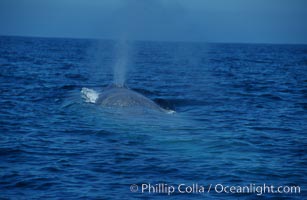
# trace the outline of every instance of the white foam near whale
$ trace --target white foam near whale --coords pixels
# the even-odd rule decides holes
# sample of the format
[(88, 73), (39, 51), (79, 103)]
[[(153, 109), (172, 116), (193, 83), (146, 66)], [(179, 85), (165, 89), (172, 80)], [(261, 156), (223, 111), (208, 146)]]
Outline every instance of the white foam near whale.
[(81, 92), (83, 99), (84, 97), (85, 102), (92, 103), (96, 103), (96, 102), (99, 97), (99, 93), (92, 89), (86, 88), (82, 88)]
[(145, 109), (159, 111), (171, 114), (176, 112), (172, 110), (167, 110), (163, 108), (158, 105), (153, 101), (139, 93), (135, 91), (131, 90), (126, 87), (122, 86), (111, 85), (111, 86), (106, 87), (101, 93), (89, 88), (82, 88), (81, 92), (83, 99), (84, 97), (85, 102), (91, 103), (99, 105), (106, 107), (116, 107), (137, 108), (137, 107)]

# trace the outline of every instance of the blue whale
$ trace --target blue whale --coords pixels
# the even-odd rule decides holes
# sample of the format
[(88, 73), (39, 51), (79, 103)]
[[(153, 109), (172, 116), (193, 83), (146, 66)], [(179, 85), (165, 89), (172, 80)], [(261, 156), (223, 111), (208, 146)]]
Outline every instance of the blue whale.
[(105, 107), (113, 107), (140, 108), (144, 109), (160, 111), (161, 112), (172, 113), (175, 111), (167, 110), (165, 109), (156, 104), (155, 102), (148, 98), (137, 92), (132, 90), (125, 86), (121, 86), (115, 85), (114, 84), (104, 88), (104, 89), (101, 93), (94, 91), (96, 90), (86, 88), (82, 88), (81, 93), (86, 102), (92, 103)]

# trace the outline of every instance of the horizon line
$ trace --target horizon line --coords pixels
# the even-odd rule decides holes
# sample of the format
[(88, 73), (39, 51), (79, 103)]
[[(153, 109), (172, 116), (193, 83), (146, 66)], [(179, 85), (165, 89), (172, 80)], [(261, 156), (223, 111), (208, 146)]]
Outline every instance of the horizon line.
[[(293, 43), (273, 42), (253, 42), (239, 41), (241, 42), (235, 41), (214, 41), (194, 40), (165, 40), (145, 39), (129, 39), (130, 41), (139, 42), (156, 42), (177, 43), (198, 43), (219, 44), (245, 44), (266, 45), (307, 45), (307, 43), (297, 43), (293, 42)], [(94, 37), (76, 37), (70, 36), (72, 37), (64, 36), (52, 36), (32, 35), (24, 35), (14, 34), (8, 35), (4, 34), (0, 34), (0, 37), (15, 37), (36, 38), (57, 39), (66, 39), (87, 40), (107, 40), (116, 41), (121, 40), (120, 38)]]

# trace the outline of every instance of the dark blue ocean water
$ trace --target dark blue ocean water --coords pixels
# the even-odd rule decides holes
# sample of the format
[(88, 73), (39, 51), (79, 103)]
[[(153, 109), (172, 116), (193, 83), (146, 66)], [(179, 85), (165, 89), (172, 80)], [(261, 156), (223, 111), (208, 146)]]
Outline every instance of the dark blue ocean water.
[[(112, 41), (10, 37), (0, 37), (0, 199), (197, 199), (305, 199), (307, 184), (307, 148), (306, 110), (307, 106), (307, 45), (224, 44), (149, 42), (137, 42), (130, 44), (127, 56), (127, 77), (126, 82), (128, 86), (155, 101), (163, 107), (175, 110), (175, 114), (132, 114), (110, 109), (106, 111), (95, 105), (84, 102), (79, 92), (84, 87), (99, 89), (113, 82), (112, 68), (119, 58), (117, 54), (119, 48), (116, 42)], [(213, 189), (218, 184), (225, 186), (267, 185), (280, 186), (300, 186), (301, 194), (233, 194), (219, 193)], [(185, 184), (184, 188), (197, 184), (205, 187), (204, 193), (191, 192), (183, 194), (178, 191), (170, 195), (160, 192), (141, 192), (141, 184), (149, 184), (153, 185), (160, 184), (176, 187), (180, 184)], [(138, 185), (138, 192), (131, 192), (129, 187), (133, 184)], [(213, 188), (208, 192), (210, 184)]]

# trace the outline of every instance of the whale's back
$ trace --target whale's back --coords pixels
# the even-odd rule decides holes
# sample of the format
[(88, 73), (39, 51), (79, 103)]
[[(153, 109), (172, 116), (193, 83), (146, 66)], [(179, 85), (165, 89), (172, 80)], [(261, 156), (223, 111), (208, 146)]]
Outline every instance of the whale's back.
[(108, 88), (100, 94), (98, 99), (96, 103), (103, 106), (110, 107), (139, 107), (151, 109), (160, 110), (164, 110), (160, 107), (154, 102), (146, 97), (134, 91), (124, 87), (110, 87), (112, 88)]

